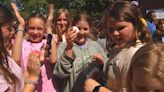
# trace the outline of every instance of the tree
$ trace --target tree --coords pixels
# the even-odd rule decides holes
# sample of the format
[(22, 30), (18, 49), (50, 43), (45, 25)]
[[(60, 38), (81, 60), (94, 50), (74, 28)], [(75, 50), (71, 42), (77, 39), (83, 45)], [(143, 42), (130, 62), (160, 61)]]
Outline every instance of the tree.
[[(92, 19), (99, 19), (106, 14), (109, 8), (113, 2), (115, 0), (53, 0), (54, 2), (56, 11), (58, 10), (56, 9), (63, 8), (68, 8), (66, 9), (70, 10), (72, 16), (74, 16), (78, 14), (80, 12), (86, 11), (84, 12), (86, 12), (94, 18)], [(48, 12), (47, 8), (48, 6), (48, 2), (49, 4), (50, 0), (16, 0), (18, 6), (20, 10), (22, 15), (25, 17), (29, 16), (32, 12), (40, 12), (46, 15)], [(10, 6), (10, 0), (2, 0), (2, 2)]]

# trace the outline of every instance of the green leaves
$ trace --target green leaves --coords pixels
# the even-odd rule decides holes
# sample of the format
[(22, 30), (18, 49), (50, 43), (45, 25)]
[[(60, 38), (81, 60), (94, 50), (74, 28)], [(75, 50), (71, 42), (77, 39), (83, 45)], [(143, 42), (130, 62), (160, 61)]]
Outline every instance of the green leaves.
[[(84, 11), (88, 13), (90, 15), (95, 19), (100, 18), (105, 15), (107, 11), (114, 0), (53, 0), (54, 2), (55, 7), (55, 11), (57, 11), (57, 9), (62, 8), (68, 8), (66, 9), (70, 10), (72, 16), (74, 16), (80, 12)], [(25, 17), (29, 16), (32, 12), (40, 12), (46, 15), (48, 14), (48, 2), (50, 2), (50, 0), (16, 0), (17, 2), (17, 4), (22, 15)], [(9, 4), (7, 5), (10, 6), (10, 0), (2, 0), (2, 4), (3, 3)]]

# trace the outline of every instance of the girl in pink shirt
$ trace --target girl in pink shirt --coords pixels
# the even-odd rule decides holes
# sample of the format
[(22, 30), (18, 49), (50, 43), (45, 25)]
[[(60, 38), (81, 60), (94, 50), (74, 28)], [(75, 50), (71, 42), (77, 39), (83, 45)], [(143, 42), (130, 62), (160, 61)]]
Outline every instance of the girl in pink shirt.
[[(27, 69), (28, 58), (30, 53), (34, 51), (36, 52), (40, 52), (41, 48), (46, 46), (47, 41), (48, 40), (44, 39), (44, 34), (50, 34), (52, 37), (52, 32), (51, 27), (50, 25), (46, 25), (46, 19), (42, 14), (38, 13), (34, 13), (27, 19), (25, 27), (27, 32), (26, 35), (25, 39), (22, 34), (17, 34), (15, 41), (15, 44), (16, 42), (18, 46), (16, 47), (18, 52), (16, 62), (21, 65), (21, 67), (24, 73), (26, 73)], [(39, 92), (56, 92), (56, 85), (52, 85), (55, 84), (53, 78), (54, 78), (51, 71), (52, 65), (52, 64), (56, 62), (56, 43), (55, 39), (52, 39), (51, 43), (51, 50), (50, 48), (51, 53), (49, 57), (49, 60), (47, 60), (44, 62), (42, 62), (42, 66), (40, 67), (41, 71), (41, 73), (40, 77), (36, 86), (36, 90)], [(17, 31), (21, 31), (23, 30), (19, 30)], [(49, 20), (48, 22), (50, 22)]]
[[(33, 14), (28, 18), (26, 26), (27, 30), (27, 35), (28, 35), (27, 39), (24, 39), (22, 45), (22, 61), (21, 63), (23, 71), (26, 71), (26, 68), (27, 66), (29, 53), (33, 51), (40, 51), (41, 47), (46, 45), (46, 40), (44, 39), (43, 38), (45, 30), (45, 25), (46, 21), (42, 14), (36, 13), (35, 13)], [(45, 64), (44, 64), (40, 67), (41, 69), (41, 78), (42, 78), (39, 82), (37, 90), (40, 92), (46, 92), (50, 91), (52, 92), (56, 92), (56, 90), (53, 85), (52, 77), (52, 73), (50, 76), (50, 78), (47, 73), (50, 73), (51, 71), (52, 70), (48, 70), (49, 68), (47, 68), (46, 64), (49, 66), (47, 67), (51, 67), (50, 63), (46, 63), (49, 61), (43, 62), (45, 63)], [(51, 50), (55, 52), (56, 51), (55, 46), (52, 46), (54, 50)], [(52, 59), (51, 58), (51, 63), (53, 63), (56, 61)], [(56, 57), (56, 55), (52, 53), (50, 57), (53, 55), (53, 57)], [(54, 41), (52, 41), (52, 44), (55, 45)]]

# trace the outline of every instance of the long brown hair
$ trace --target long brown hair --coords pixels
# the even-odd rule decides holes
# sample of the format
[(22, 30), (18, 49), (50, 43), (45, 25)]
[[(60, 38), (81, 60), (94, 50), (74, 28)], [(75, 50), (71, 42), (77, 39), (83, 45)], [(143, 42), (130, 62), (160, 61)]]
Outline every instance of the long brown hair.
[(76, 16), (74, 18), (72, 21), (72, 25), (75, 26), (78, 22), (82, 20), (87, 22), (89, 26), (89, 30), (90, 30), (88, 37), (93, 40), (96, 40), (91, 32), (93, 31), (93, 27), (92, 23), (93, 25), (91, 17), (86, 13), (84, 12), (82, 12), (80, 13)]
[(61, 33), (58, 31), (56, 25), (57, 27), (57, 22), (60, 15), (63, 13), (65, 14), (67, 22), (66, 30), (63, 32), (66, 32), (68, 28), (71, 24), (71, 17), (70, 12), (66, 9), (60, 8), (62, 9), (59, 9), (55, 17), (54, 18), (53, 31), (53, 33), (57, 34), (58, 41), (60, 42), (62, 38), (61, 35), (62, 37), (62, 33)]
[[(127, 86), (128, 92), (133, 92), (132, 83), (134, 81), (133, 79), (133, 75), (135, 74), (134, 70), (138, 69), (142, 69), (142, 71), (146, 71), (147, 72), (145, 75), (147, 74), (148, 73), (151, 77), (156, 79), (159, 80), (163, 87), (164, 87), (164, 44), (160, 43), (155, 43), (157, 44), (148, 44), (140, 48), (133, 57), (132, 60), (131, 65), (130, 63), (129, 73), (128, 71), (126, 82), (127, 80)], [(145, 76), (143, 75), (141, 75), (141, 76)]]
[(9, 9), (3, 5), (0, 4), (0, 75), (4, 76), (5, 80), (10, 84), (14, 85), (14, 87), (15, 87), (19, 80), (18, 79), (11, 71), (10, 66), (9, 68), (9, 63), (7, 57), (9, 55), (7, 51), (7, 50), (4, 45), (4, 41), (2, 32), (1, 28), (6, 24), (12, 22), (14, 18), (13, 15)]

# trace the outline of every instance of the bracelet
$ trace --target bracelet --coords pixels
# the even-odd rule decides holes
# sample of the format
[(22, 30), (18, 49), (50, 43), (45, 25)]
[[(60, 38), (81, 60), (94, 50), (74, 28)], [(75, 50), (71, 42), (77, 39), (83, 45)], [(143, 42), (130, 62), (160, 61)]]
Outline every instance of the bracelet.
[(26, 30), (22, 29), (18, 29), (16, 30), (17, 32), (20, 31), (24, 32)]
[(98, 92), (100, 87), (102, 87), (102, 85), (100, 85), (96, 86), (93, 90), (93, 92)]
[(31, 84), (35, 86), (35, 84), (39, 84), (38, 83), (37, 81), (27, 80), (27, 84)]

